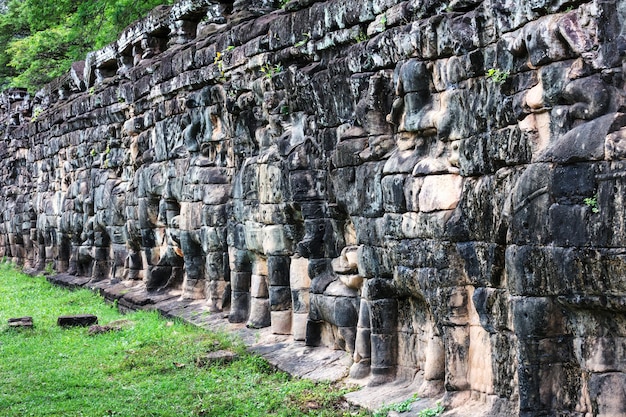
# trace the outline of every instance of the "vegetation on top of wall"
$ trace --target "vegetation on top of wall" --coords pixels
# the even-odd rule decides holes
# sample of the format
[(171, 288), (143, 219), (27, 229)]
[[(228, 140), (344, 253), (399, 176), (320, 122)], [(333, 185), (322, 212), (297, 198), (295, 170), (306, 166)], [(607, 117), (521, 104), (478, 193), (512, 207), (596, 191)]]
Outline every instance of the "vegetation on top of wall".
[(129, 24), (143, 16), (155, 7), (162, 4), (172, 4), (175, 0), (147, 0), (140, 2), (129, 0), (9, 0), (6, 4), (4, 10), (0, 9), (0, 90), (10, 87), (25, 87), (32, 92), (53, 79), (65, 73), (70, 67), (72, 63), (83, 59), (88, 51), (98, 49), (115, 40), (118, 36)]

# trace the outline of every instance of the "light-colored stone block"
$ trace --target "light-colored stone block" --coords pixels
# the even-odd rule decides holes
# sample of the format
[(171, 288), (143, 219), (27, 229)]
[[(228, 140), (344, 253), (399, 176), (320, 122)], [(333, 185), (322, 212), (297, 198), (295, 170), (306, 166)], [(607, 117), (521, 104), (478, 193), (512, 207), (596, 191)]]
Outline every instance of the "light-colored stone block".
[(292, 328), (291, 332), (295, 341), (304, 341), (306, 337), (306, 330), (308, 319), (308, 313), (294, 313), (292, 316)]
[(269, 296), (267, 281), (267, 277), (265, 276), (253, 274), (251, 277), (251, 281), (250, 296), (258, 298), (268, 298)]
[(263, 238), (262, 251), (267, 255), (277, 255), (289, 253), (291, 251), (292, 243), (290, 239), (287, 235), (286, 230), (282, 225), (271, 225), (263, 228)]
[(259, 200), (261, 204), (272, 203), (280, 203), (284, 200), (282, 190), (282, 170), (277, 166), (265, 164), (261, 164), (259, 167)]
[(271, 327), (272, 333), (277, 334), (291, 334), (292, 330), (292, 310), (287, 310), (283, 311), (271, 311)]
[(244, 229), (246, 244), (246, 248), (251, 251), (262, 252), (263, 250), (264, 236), (263, 225), (259, 224), (259, 223), (247, 221), (244, 225)]
[(268, 272), (267, 259), (263, 257), (257, 256), (254, 260), (252, 264), (252, 273), (256, 275), (259, 275), (268, 276)]
[(311, 282), (308, 272), (308, 266), (309, 262), (307, 258), (304, 258), (299, 256), (295, 256), (291, 258), (290, 269), (290, 286), (292, 290), (306, 289), (310, 288)]
[(450, 210), (456, 208), (461, 196), (463, 181), (461, 176), (453, 174), (445, 175), (432, 175), (425, 177), (419, 195), (419, 207), (421, 212), (428, 212), (442, 210)]
[(266, 327), (270, 325), (270, 316), (269, 299), (265, 298), (258, 298), (250, 297), (250, 311), (249, 318), (247, 323), (247, 327), (258, 328)]
[(488, 394), (494, 394), (493, 388), (494, 386), (491, 342), (489, 333), (479, 326), (470, 326), (469, 366), (469, 382), (473, 390)]

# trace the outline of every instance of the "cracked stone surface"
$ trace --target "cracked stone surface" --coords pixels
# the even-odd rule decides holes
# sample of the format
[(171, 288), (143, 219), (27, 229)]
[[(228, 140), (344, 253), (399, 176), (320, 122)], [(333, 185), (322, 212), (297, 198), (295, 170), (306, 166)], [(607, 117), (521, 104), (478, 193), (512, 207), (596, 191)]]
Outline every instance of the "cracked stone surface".
[(503, 0), (424, 1), (420, 0), (292, 1), (280, 9), (268, 0), (239, 0), (233, 3), (184, 0), (130, 26), (115, 43), (89, 54), (69, 72), (35, 94), (13, 88), (0, 95), (0, 256), (38, 271), (52, 265), (65, 285), (91, 287), (125, 308), (149, 308), (205, 326), (225, 327), (238, 332), (278, 367), (313, 378), (345, 378), (364, 386), (360, 402), (417, 392), (426, 404), (441, 398), (451, 415), (518, 416), (614, 416), (626, 414), (626, 242), (626, 105), (625, 94), (626, 8), (623, 1)]

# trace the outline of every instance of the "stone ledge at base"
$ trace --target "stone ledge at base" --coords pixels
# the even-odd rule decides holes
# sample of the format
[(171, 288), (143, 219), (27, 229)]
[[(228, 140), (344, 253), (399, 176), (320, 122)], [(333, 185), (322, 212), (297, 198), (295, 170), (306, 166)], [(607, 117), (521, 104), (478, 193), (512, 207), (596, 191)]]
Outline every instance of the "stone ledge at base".
[[(351, 359), (345, 351), (331, 349), (324, 347), (310, 347), (301, 342), (294, 342), (291, 336), (271, 334), (271, 328), (253, 329), (241, 324), (228, 323), (227, 313), (211, 313), (206, 302), (202, 300), (182, 300), (180, 291), (171, 290), (147, 292), (139, 281), (118, 281), (108, 280), (93, 282), (87, 277), (76, 276), (67, 274), (48, 275), (47, 280), (56, 285), (74, 289), (83, 287), (95, 291), (110, 302), (116, 302), (119, 309), (124, 312), (139, 310), (156, 310), (165, 317), (177, 318), (208, 330), (231, 332), (240, 337), (251, 352), (261, 355), (274, 367), (291, 375), (316, 381), (340, 382), (349, 385), (356, 385), (357, 381), (349, 379), (348, 375)], [(374, 387), (364, 387), (345, 396), (346, 400), (352, 404), (369, 409), (376, 409), (385, 404), (400, 402), (412, 397), (419, 387), (416, 383), (406, 384), (396, 382)], [(402, 414), (403, 417), (416, 416), (419, 411), (425, 408), (434, 406), (438, 399), (425, 398), (415, 403), (412, 411)], [(447, 412), (443, 415), (456, 415)], [(478, 413), (472, 415), (482, 415)]]

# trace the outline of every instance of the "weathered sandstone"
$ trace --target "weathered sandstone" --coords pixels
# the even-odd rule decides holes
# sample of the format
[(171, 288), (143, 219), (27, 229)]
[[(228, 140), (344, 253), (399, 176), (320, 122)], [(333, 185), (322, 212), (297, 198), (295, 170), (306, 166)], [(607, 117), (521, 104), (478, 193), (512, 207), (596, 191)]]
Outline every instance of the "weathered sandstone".
[(51, 262), (57, 271), (87, 276), (107, 287), (134, 280), (148, 291), (180, 290), (180, 303), (202, 299), (213, 312), (227, 311), (230, 321), (292, 334), (294, 340), (346, 350), (353, 357), (351, 376), (374, 385), (402, 379), (419, 381), (422, 394), (444, 394), (450, 407), (475, 399), (493, 416), (626, 416), (626, 122), (624, 58), (626, 51), (626, 3), (622, 1), (511, 0), (456, 0), (445, 3), (427, 0), (291, 1), (282, 9), (265, 0), (238, 0), (233, 3), (187, 0), (169, 8), (161, 8), (125, 31), (117, 42), (89, 55), (65, 76), (32, 97), (18, 89), (0, 95), (0, 254), (22, 265), (42, 269)]

